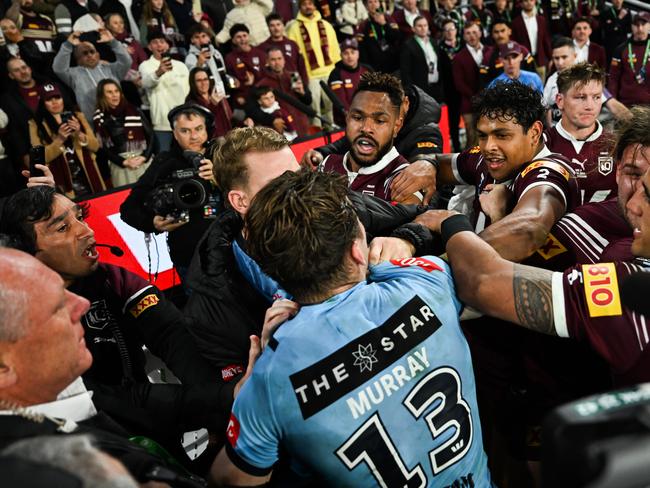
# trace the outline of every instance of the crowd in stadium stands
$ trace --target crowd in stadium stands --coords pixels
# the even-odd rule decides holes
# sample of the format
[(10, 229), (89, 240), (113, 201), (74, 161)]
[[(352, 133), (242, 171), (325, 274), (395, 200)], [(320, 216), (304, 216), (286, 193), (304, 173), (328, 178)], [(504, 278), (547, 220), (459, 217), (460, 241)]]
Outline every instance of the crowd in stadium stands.
[[(650, 270), (650, 10), (616, 0), (4, 0), (0, 6), (0, 476), (12, 486), (259, 486), (329, 486), (540, 487), (541, 422), (554, 407), (584, 396), (650, 380), (650, 318), (622, 304), (619, 286), (629, 275)], [(100, 260), (95, 233), (86, 221), (92, 197), (119, 187), (130, 189), (120, 205), (120, 219), (145, 235), (164, 234), (182, 286), (169, 294), (129, 270)], [(295, 156), (290, 145), (322, 132), (345, 131), (337, 141)], [(167, 376), (152, 380), (150, 361), (162, 362)]]

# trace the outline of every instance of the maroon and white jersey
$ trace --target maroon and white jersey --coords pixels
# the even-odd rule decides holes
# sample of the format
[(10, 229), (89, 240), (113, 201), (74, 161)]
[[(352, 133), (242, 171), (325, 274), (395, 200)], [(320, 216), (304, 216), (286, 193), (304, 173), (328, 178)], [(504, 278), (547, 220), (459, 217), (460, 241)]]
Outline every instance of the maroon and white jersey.
[(506, 181), (497, 181), (490, 176), (479, 147), (477, 146), (459, 153), (452, 158), (452, 169), (455, 179), (462, 184), (475, 186), (474, 213), (472, 220), (478, 234), (491, 223), (489, 218), (481, 210), (479, 196), (488, 184), (505, 183), (513, 194), (515, 205), (530, 190), (538, 186), (547, 185), (552, 187), (561, 195), (567, 211), (573, 210), (579, 203), (579, 195), (575, 175), (569, 163), (563, 156), (550, 152), (546, 146), (535, 156), (531, 162), (524, 163), (518, 171), (512, 178)]
[(612, 370), (615, 387), (650, 381), (650, 318), (632, 311), (622, 305), (619, 290), (621, 282), (632, 273), (640, 271), (650, 272), (650, 268), (640, 264), (621, 262), (579, 265), (562, 272), (554, 273), (552, 279), (553, 309), (556, 333), (561, 337), (569, 337), (589, 343), (594, 350), (606, 360)]
[(358, 172), (352, 171), (350, 166), (349, 157), (350, 153), (348, 152), (344, 155), (333, 154), (326, 157), (319, 167), (319, 171), (328, 172), (335, 172), (347, 176), (351, 190), (377, 197), (387, 201), (391, 201), (391, 196), (390, 185), (395, 176), (407, 167), (409, 163), (405, 158), (398, 153), (396, 148), (392, 147), (378, 162), (371, 166), (360, 168)]
[(618, 204), (617, 198), (611, 198), (602, 202), (594, 202), (577, 207), (573, 212), (565, 214), (554, 226), (551, 230), (546, 241), (526, 263), (531, 265), (559, 271), (578, 264), (592, 264), (607, 261), (632, 261), (634, 258), (631, 252), (632, 230), (622, 214)]
[(552, 152), (561, 154), (569, 160), (578, 180), (581, 199), (581, 204), (602, 201), (617, 194), (616, 172), (613, 158), (610, 153), (613, 143), (611, 135), (603, 131), (602, 125), (597, 121), (597, 129), (587, 140), (578, 140), (564, 129), (560, 120), (555, 126), (545, 131), (544, 138), (546, 145)]

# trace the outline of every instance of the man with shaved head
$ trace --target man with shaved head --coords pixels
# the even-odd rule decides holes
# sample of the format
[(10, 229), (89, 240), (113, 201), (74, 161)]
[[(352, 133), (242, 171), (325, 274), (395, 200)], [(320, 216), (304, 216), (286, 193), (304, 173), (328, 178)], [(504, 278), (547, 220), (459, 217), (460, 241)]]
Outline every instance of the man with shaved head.
[[(123, 79), (131, 66), (132, 60), (125, 47), (106, 29), (100, 29), (98, 43), (108, 43), (115, 54), (116, 61), (107, 64), (101, 63), (99, 53), (93, 44), (89, 42), (82, 42), (80, 38), (81, 32), (73, 32), (62, 45), (53, 62), (53, 70), (60, 79), (75, 92), (78, 103), (87, 120), (92, 120), (96, 105), (96, 91), (97, 83), (103, 79), (112, 79), (118, 82)], [(70, 58), (73, 51), (78, 65), (74, 67), (70, 67)]]

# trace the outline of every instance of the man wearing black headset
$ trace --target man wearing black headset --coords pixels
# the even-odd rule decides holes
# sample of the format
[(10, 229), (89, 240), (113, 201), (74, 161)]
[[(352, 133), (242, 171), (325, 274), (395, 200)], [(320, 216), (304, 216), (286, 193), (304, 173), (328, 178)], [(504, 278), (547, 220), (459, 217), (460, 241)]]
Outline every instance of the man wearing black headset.
[[(176, 107), (169, 112), (168, 118), (173, 130), (173, 141), (169, 151), (164, 151), (157, 155), (152, 164), (134, 186), (130, 194), (120, 207), (121, 217), (126, 223), (139, 230), (148, 233), (168, 232), (168, 242), (171, 259), (182, 280), (191, 260), (195, 246), (216, 215), (218, 193), (213, 185), (212, 162), (209, 158), (200, 159), (200, 154), (205, 154), (209, 135), (212, 131), (213, 117), (208, 110), (195, 104), (188, 103)], [(178, 171), (196, 169), (199, 178), (207, 194), (211, 196), (210, 202), (190, 209), (183, 213), (175, 212), (160, 215), (156, 213), (157, 206), (153, 205), (151, 195), (152, 191), (166, 183), (178, 181)]]

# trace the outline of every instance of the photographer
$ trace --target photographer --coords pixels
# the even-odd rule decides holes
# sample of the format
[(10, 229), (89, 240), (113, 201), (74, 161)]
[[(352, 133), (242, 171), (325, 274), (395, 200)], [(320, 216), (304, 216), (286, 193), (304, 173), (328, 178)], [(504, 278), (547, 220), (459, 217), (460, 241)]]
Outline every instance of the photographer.
[(99, 144), (83, 113), (70, 111), (66, 106), (60, 90), (55, 84), (45, 84), (39, 88), (40, 99), (34, 118), (29, 121), (30, 140), (32, 145), (45, 145), (45, 162), (50, 168), (54, 176), (57, 189), (70, 198), (76, 198), (105, 190), (111, 186), (104, 181), (95, 159)]
[[(96, 105), (96, 90), (98, 82), (103, 79), (109, 78), (119, 82), (125, 77), (131, 65), (131, 58), (126, 49), (107, 29), (100, 29), (98, 43), (108, 43), (116, 57), (116, 62), (105, 64), (100, 61), (100, 56), (94, 45), (90, 42), (82, 42), (80, 32), (73, 32), (62, 45), (53, 62), (53, 69), (56, 75), (69, 87), (74, 91), (79, 105), (87, 120), (92, 120)], [(71, 68), (70, 59), (74, 49), (77, 66)]]
[(190, 209), (182, 215), (157, 214), (152, 206), (157, 207), (152, 201), (152, 192), (164, 185), (179, 180), (173, 176), (180, 170), (194, 170), (199, 181), (204, 180), (203, 186), (207, 194), (214, 196), (216, 191), (213, 187), (212, 163), (208, 158), (196, 161), (197, 153), (204, 154), (209, 132), (213, 129), (213, 115), (206, 109), (191, 102), (174, 108), (168, 113), (168, 120), (173, 129), (173, 140), (170, 150), (158, 154), (151, 165), (134, 186), (131, 193), (120, 208), (121, 216), (124, 221), (138, 230), (149, 233), (168, 232), (168, 243), (172, 261), (182, 280), (190, 262), (195, 245), (211, 223), (212, 211), (205, 211), (209, 203)]

